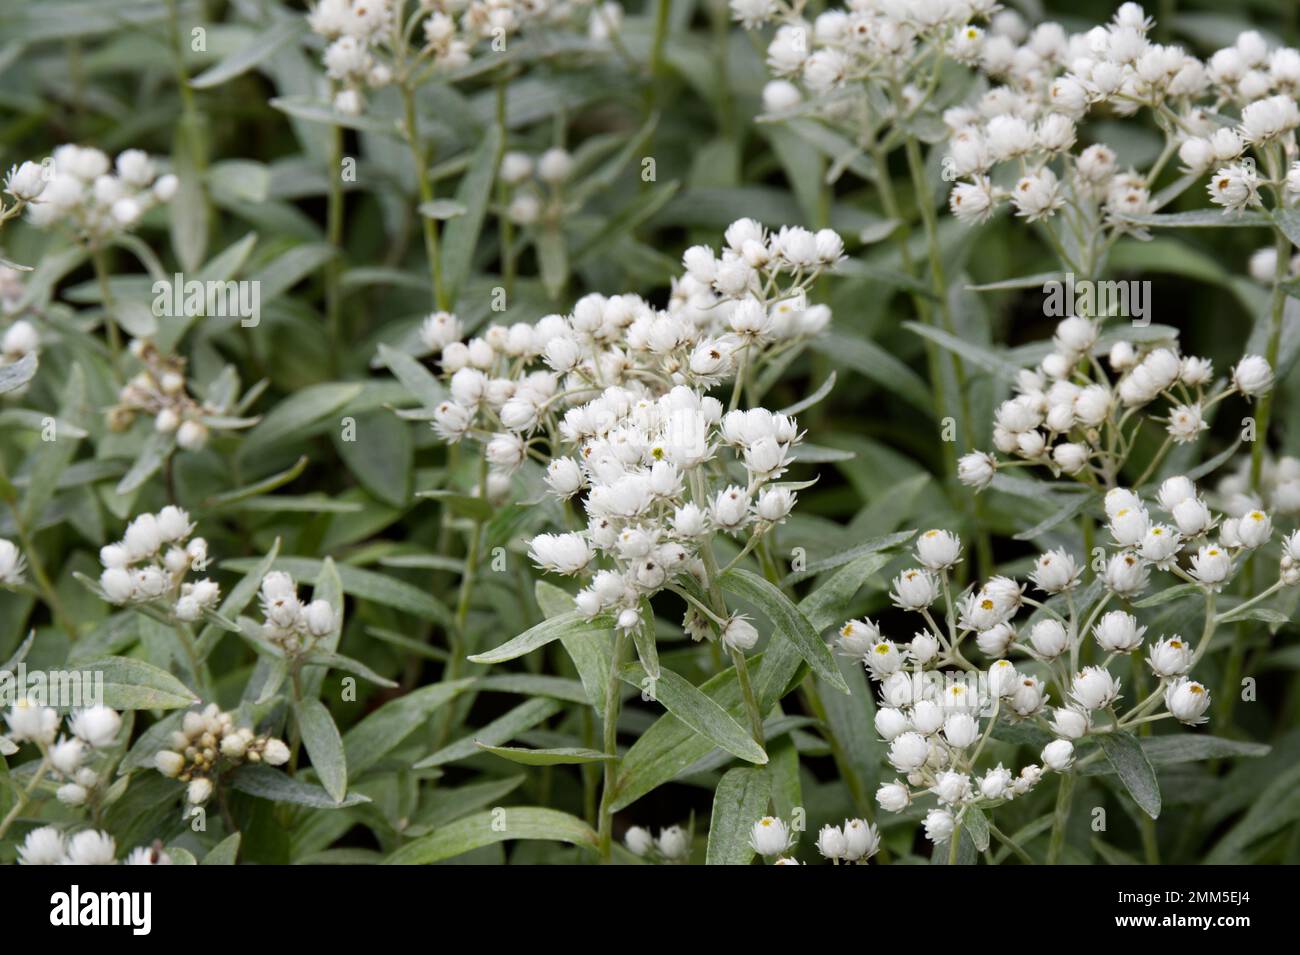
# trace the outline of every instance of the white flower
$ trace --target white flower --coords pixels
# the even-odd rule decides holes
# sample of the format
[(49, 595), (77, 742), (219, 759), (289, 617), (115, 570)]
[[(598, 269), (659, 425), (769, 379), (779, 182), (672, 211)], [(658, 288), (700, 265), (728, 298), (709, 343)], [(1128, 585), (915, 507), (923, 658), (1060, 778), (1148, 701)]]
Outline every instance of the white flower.
[(880, 837), (879, 832), (875, 826), (860, 819), (855, 818), (844, 821), (843, 832), (846, 843), (844, 857), (849, 861), (858, 861), (875, 855), (879, 848)]
[(757, 630), (744, 615), (733, 614), (729, 619), (721, 634), (722, 643), (729, 648), (743, 653), (751, 649), (756, 645), (759, 635)]
[(1197, 403), (1189, 405), (1180, 405), (1172, 409), (1168, 418), (1167, 431), (1176, 443), (1188, 443), (1196, 440), (1202, 431), (1208, 429), (1208, 423), (1203, 420), (1201, 405)]
[(1060, 195), (1058, 182), (1054, 173), (1048, 167), (1044, 167), (1037, 172), (1023, 177), (1016, 184), (1012, 191), (1012, 202), (1018, 215), (1030, 222), (1035, 222), (1050, 216), (1064, 204), (1064, 198)]
[(1217, 590), (1232, 572), (1232, 559), (1224, 548), (1218, 545), (1208, 544), (1202, 546), (1191, 559), (1190, 575), (1203, 585)]
[(994, 202), (991, 184), (987, 178), (981, 177), (972, 182), (958, 183), (952, 190), (949, 196), (949, 209), (959, 221), (966, 223), (982, 223), (988, 219), (994, 208)]
[(1171, 515), (1180, 533), (1186, 537), (1195, 537), (1210, 527), (1212, 523), (1212, 516), (1208, 507), (1203, 500), (1193, 497), (1188, 497), (1175, 504), (1171, 510)]
[(950, 745), (958, 749), (963, 749), (974, 743), (979, 736), (979, 729), (978, 724), (972, 716), (966, 713), (955, 713), (947, 716), (944, 721), (943, 728), (944, 736)]
[(710, 517), (716, 526), (726, 531), (738, 531), (751, 521), (750, 499), (744, 488), (733, 485), (717, 493), (710, 510)]
[(880, 640), (871, 647), (863, 659), (869, 671), (872, 678), (878, 681), (897, 671), (903, 666), (904, 660), (896, 644), (889, 640)]
[(1082, 737), (1089, 731), (1091, 722), (1089, 713), (1072, 707), (1058, 707), (1053, 712), (1051, 727), (1054, 733), (1065, 739), (1078, 739)]
[(1156, 675), (1162, 678), (1166, 678), (1183, 675), (1190, 669), (1193, 655), (1192, 648), (1176, 634), (1172, 637), (1159, 641), (1151, 647), (1148, 657), (1148, 664)]
[(1234, 367), (1232, 375), (1233, 383), (1241, 393), (1251, 398), (1261, 396), (1272, 390), (1274, 379), (1272, 368), (1264, 358), (1256, 355), (1247, 355)]
[(1253, 166), (1242, 163), (1238, 163), (1218, 169), (1211, 180), (1208, 188), (1211, 201), (1225, 208), (1225, 213), (1243, 209), (1249, 205), (1258, 205), (1260, 201), (1258, 194), (1258, 176)]
[(1137, 619), (1132, 615), (1116, 609), (1105, 614), (1093, 628), (1093, 634), (1098, 644), (1103, 650), (1113, 653), (1128, 653), (1140, 646), (1146, 627), (1138, 625)]
[(955, 826), (954, 816), (946, 810), (940, 809), (933, 809), (926, 815), (923, 825), (927, 839), (936, 844), (944, 842), (952, 836)]
[(891, 741), (888, 756), (889, 761), (899, 772), (910, 773), (924, 765), (929, 756), (930, 746), (923, 736), (916, 732), (910, 731), (899, 735)]
[(1243, 547), (1252, 549), (1262, 546), (1270, 537), (1273, 529), (1270, 517), (1264, 511), (1254, 509), (1241, 516), (1237, 526), (1237, 537)]
[(1053, 659), (1061, 655), (1067, 648), (1069, 644), (1069, 637), (1063, 625), (1057, 620), (1053, 618), (1045, 618), (1037, 622), (1031, 627), (1029, 635), (1030, 642), (1038, 656), (1044, 659)]
[(75, 735), (96, 749), (103, 749), (113, 744), (117, 737), (121, 726), (121, 717), (116, 711), (108, 707), (100, 705), (79, 711), (69, 718), (69, 727)]
[(1057, 739), (1047, 744), (1042, 751), (1041, 756), (1044, 765), (1053, 770), (1063, 772), (1072, 765), (1074, 757), (1074, 746), (1068, 739)]
[(1161, 485), (1158, 491), (1157, 497), (1160, 504), (1166, 511), (1171, 511), (1178, 503), (1196, 497), (1196, 489), (1192, 481), (1184, 476), (1179, 475), (1166, 479)]
[(115, 863), (116, 851), (115, 840), (109, 834), (94, 830), (84, 830), (72, 836), (67, 842), (65, 863), (73, 865), (110, 865)]
[(781, 819), (769, 816), (765, 816), (753, 824), (751, 831), (751, 846), (760, 855), (767, 857), (778, 856), (785, 852), (792, 844), (792, 836), (787, 825)]
[(543, 534), (535, 536), (530, 543), (529, 557), (540, 567), (551, 572), (573, 575), (585, 569), (594, 557), (594, 553), (589, 543), (581, 534), (573, 533), (564, 534)]
[(689, 853), (690, 847), (686, 832), (679, 826), (675, 825), (663, 828), (655, 842), (657, 850), (668, 860), (681, 860), (686, 858)]
[(988, 771), (979, 781), (978, 785), (980, 793), (984, 798), (995, 800), (1003, 798), (1007, 793), (1011, 783), (1012, 775), (1001, 763), (993, 769)]
[(1208, 709), (1210, 702), (1210, 694), (1201, 683), (1181, 678), (1166, 686), (1164, 699), (1168, 711), (1181, 722), (1188, 725), (1196, 725), (1206, 722), (1206, 718), (1203, 714)]
[(1073, 557), (1062, 548), (1044, 553), (1037, 559), (1034, 572), (1030, 574), (1030, 579), (1034, 582), (1038, 589), (1050, 594), (1060, 593), (1074, 588), (1079, 582), (1081, 569)]
[(907, 570), (895, 577), (890, 595), (896, 605), (905, 610), (920, 610), (929, 607), (938, 598), (939, 586), (933, 575), (926, 571), (916, 568)]
[(985, 452), (972, 452), (960, 457), (958, 464), (958, 477), (962, 484), (980, 490), (988, 486), (992, 480), (997, 466), (996, 461), (992, 456)]
[(1108, 560), (1104, 576), (1105, 585), (1119, 596), (1127, 597), (1142, 592), (1149, 584), (1149, 572), (1147, 566), (1143, 560), (1131, 553), (1116, 553)]
[(574, 167), (573, 157), (564, 149), (557, 147), (553, 147), (542, 154), (537, 163), (537, 176), (544, 182), (557, 185), (566, 181), (570, 176)]
[(63, 834), (53, 826), (43, 826), (30, 831), (18, 849), (18, 863), (24, 865), (59, 865), (65, 856), (65, 844)]
[(908, 806), (911, 801), (907, 787), (897, 782), (883, 784), (877, 789), (876, 798), (881, 808), (890, 812), (900, 812)]
[(890, 741), (913, 727), (907, 715), (899, 708), (886, 706), (880, 706), (876, 711), (873, 721), (874, 727), (884, 740)]
[(14, 586), (22, 583), (24, 578), (25, 559), (18, 547), (9, 540), (0, 538), (0, 585)]
[(937, 773), (935, 785), (930, 789), (936, 796), (939, 802), (950, 805), (957, 805), (968, 800), (971, 794), (971, 780), (967, 774), (949, 770)]
[(649, 830), (639, 826), (630, 826), (624, 837), (624, 845), (634, 856), (645, 857), (654, 847), (654, 839)]
[(52, 708), (40, 706), (37, 702), (27, 699), (20, 699), (14, 702), (6, 716), (6, 720), (10, 728), (9, 735), (14, 742), (30, 741), (41, 744), (49, 744), (54, 740), (60, 721), (57, 711)]
[(819, 832), (817, 840), (817, 849), (825, 859), (837, 860), (845, 857), (847, 850), (847, 841), (842, 830), (837, 826), (825, 825)]
[(1070, 696), (1082, 708), (1089, 711), (1103, 709), (1112, 704), (1119, 694), (1120, 682), (1103, 667), (1089, 666), (1076, 674), (1071, 685)]
[(960, 560), (961, 550), (961, 540), (955, 535), (945, 530), (931, 529), (918, 536), (916, 547), (916, 558), (926, 568), (933, 571), (941, 571), (954, 565)]
[(1149, 517), (1145, 509), (1140, 506), (1134, 507), (1122, 507), (1111, 515), (1109, 526), (1113, 539), (1118, 546), (1125, 547), (1135, 546), (1142, 541), (1150, 527)]
[(19, 201), (29, 202), (38, 199), (45, 190), (47, 183), (46, 169), (41, 165), (27, 160), (19, 166), (12, 167), (7, 174), (5, 182), (5, 191)]

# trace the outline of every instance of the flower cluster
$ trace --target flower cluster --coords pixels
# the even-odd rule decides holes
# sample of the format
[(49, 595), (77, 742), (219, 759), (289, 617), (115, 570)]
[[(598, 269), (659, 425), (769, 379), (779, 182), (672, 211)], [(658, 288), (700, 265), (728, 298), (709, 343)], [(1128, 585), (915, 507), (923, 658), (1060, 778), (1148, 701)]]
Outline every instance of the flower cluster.
[(280, 571), (272, 571), (263, 578), (260, 588), (260, 596), (263, 615), (262, 636), (284, 652), (292, 656), (305, 652), (318, 640), (328, 635), (338, 627), (338, 617), (330, 603), (323, 599), (316, 599), (305, 605), (297, 595), (297, 585), (290, 574)]
[(657, 862), (670, 863), (684, 863), (689, 856), (691, 845), (690, 834), (679, 825), (671, 825), (660, 830), (658, 837), (653, 836), (648, 829), (638, 826), (631, 826), (624, 836), (624, 846), (635, 856)]
[[(962, 559), (962, 541), (948, 531), (933, 529), (918, 536), (915, 557), (919, 565), (896, 576), (890, 597), (898, 608), (918, 614), (924, 625), (909, 642), (899, 644), (868, 619), (849, 620), (837, 631), (836, 650), (861, 661), (881, 693), (874, 726), (888, 745), (888, 762), (903, 777), (882, 785), (876, 796), (883, 809), (899, 813), (921, 796), (934, 795), (938, 804), (925, 818), (926, 835), (935, 843), (948, 841), (970, 805), (986, 811), (1031, 791), (1046, 770), (1068, 772), (1075, 766), (1077, 746), (1089, 736), (1123, 731), (1167, 716), (1192, 727), (1205, 721), (1211, 694), (1189, 676), (1219, 625), (1241, 618), (1255, 604), (1295, 579), (1300, 533), (1285, 542), (1279, 582), (1249, 601), (1217, 614), (1213, 598), (1241, 564), (1241, 555), (1264, 545), (1272, 531), (1268, 516), (1256, 510), (1236, 520), (1214, 517), (1190, 480), (1175, 476), (1160, 486), (1158, 501), (1173, 523), (1155, 523), (1138, 495), (1123, 487), (1108, 492), (1104, 504), (1115, 549), (1099, 568), (1100, 586), (1084, 587), (1084, 568), (1064, 548), (1041, 553), (1029, 577), (1044, 601), (1028, 596), (1025, 583), (999, 576), (955, 594), (951, 575)], [(1196, 648), (1176, 633), (1143, 647), (1147, 628), (1125, 609), (1107, 609), (1113, 599), (1127, 600), (1148, 589), (1152, 567), (1195, 585), (1207, 600), (1206, 631)], [(1001, 764), (981, 769), (976, 764), (1000, 718), (1031, 723), (1058, 738), (1043, 748), (1040, 761), (1013, 773)], [(1109, 670), (1113, 662), (1143, 651), (1158, 684), (1152, 692), (1121, 715), (1121, 679)], [(977, 669), (961, 650), (971, 636), (978, 651), (993, 661), (984, 672)], [(1086, 665), (1089, 637), (1102, 660)], [(1034, 611), (1022, 625), (1014, 619), (1024, 607)], [(931, 609), (942, 604), (942, 625)], [(1008, 659), (1014, 653), (1026, 659), (1020, 665)], [(1053, 684), (1060, 704), (1050, 706)], [(1162, 702), (1166, 712), (1152, 715)]]
[[(18, 850), (18, 863), (25, 865), (116, 865), (117, 848), (115, 839), (107, 833), (93, 829), (84, 829), (69, 836), (54, 826), (43, 826), (29, 832)], [(122, 864), (128, 865), (172, 865), (172, 859), (158, 844), (150, 846), (140, 846), (130, 852)]]
[(819, 831), (817, 839), (817, 849), (822, 856), (838, 865), (841, 861), (856, 864), (866, 864), (868, 860), (879, 851), (880, 837), (876, 826), (862, 819), (855, 818), (846, 820), (842, 826), (826, 825)]
[(66, 224), (83, 241), (95, 243), (132, 228), (151, 207), (173, 199), (180, 183), (172, 174), (159, 175), (152, 160), (142, 151), (133, 149), (122, 152), (113, 164), (105, 153), (92, 147), (64, 144), (53, 151), (42, 189), (29, 207), (28, 218), (41, 229)]
[[(467, 69), (478, 59), (505, 52), (511, 39), (532, 25), (557, 26), (576, 22), (586, 3), (533, 0), (422, 0), (408, 16), (403, 0), (320, 0), (307, 18), (311, 30), (329, 41), (321, 59), (327, 74), (335, 85), (334, 106), (339, 113), (358, 116), (365, 107), (365, 90), (386, 87), (401, 73), (452, 75)], [(591, 16), (590, 33), (594, 39), (604, 39), (619, 29), (623, 12), (617, 4), (604, 4)]]
[(56, 791), (57, 800), (68, 806), (97, 805), (106, 782), (104, 768), (96, 769), (92, 765), (97, 754), (110, 749), (115, 745), (121, 726), (121, 718), (117, 712), (105, 706), (93, 706), (70, 714), (67, 719), (68, 736), (58, 736), (61, 720), (56, 710), (22, 699), (12, 707), (6, 717), (9, 728), (8, 740), (0, 736), (0, 755), (14, 745), (28, 740), (40, 747), (48, 762), (49, 770), (60, 784)]
[(1207, 427), (1207, 414), (1214, 405), (1236, 393), (1252, 399), (1267, 394), (1273, 387), (1273, 371), (1264, 358), (1248, 354), (1233, 368), (1230, 381), (1210, 391), (1215, 379), (1210, 359), (1179, 355), (1176, 343), (1117, 341), (1105, 352), (1109, 375), (1098, 358), (1099, 322), (1080, 316), (1071, 316), (1059, 322), (1051, 351), (1036, 368), (1022, 370), (1016, 381), (1016, 395), (1002, 403), (995, 413), (993, 445), (1012, 461), (1001, 461), (987, 452), (971, 452), (959, 461), (959, 477), (964, 484), (979, 489), (989, 486), (998, 467), (1041, 466), (1095, 487), (1114, 487), (1130, 452), (1135, 435), (1147, 418), (1164, 426), (1168, 439), (1150, 468), (1151, 472), (1172, 445), (1194, 442)]
[(773, 113), (796, 108), (807, 94), (817, 99), (811, 107), (834, 119), (854, 112), (853, 92), (858, 93), (865, 108), (871, 90), (892, 92), (889, 120), (902, 120), (925, 102), (925, 74), (936, 55), (942, 54), (948, 45), (959, 43), (970, 19), (987, 17), (998, 6), (990, 0), (936, 0), (924, 3), (891, 2), (881, 3), (848, 2), (845, 7), (826, 10), (809, 23), (803, 16), (804, 3), (788, 4), (782, 0), (729, 0), (733, 18), (747, 29), (757, 29), (774, 20), (779, 25), (767, 49), (767, 65), (776, 78), (764, 88), (764, 106)]
[(499, 179), (510, 191), (509, 201), (504, 212), (514, 224), (526, 226), (542, 221), (559, 221), (565, 210), (563, 191), (574, 170), (574, 159), (568, 151), (560, 147), (553, 147), (535, 158), (524, 152), (512, 151), (504, 154), (498, 171)]
[(236, 726), (234, 714), (220, 710), (216, 704), (210, 704), (200, 711), (192, 710), (185, 713), (179, 730), (174, 731), (169, 738), (170, 749), (161, 750), (155, 754), (154, 765), (162, 775), (187, 783), (186, 798), (191, 805), (200, 805), (207, 802), (214, 792), (214, 779), (226, 770), (243, 764), (264, 762), (272, 766), (282, 765), (290, 759), (289, 749), (281, 739), (266, 735), (257, 735), (250, 728)]
[(122, 431), (129, 429), (139, 415), (151, 416), (156, 432), (175, 436), (176, 445), (185, 450), (197, 451), (206, 446), (213, 428), (232, 429), (250, 426), (255, 420), (229, 417), (230, 409), (223, 404), (197, 400), (189, 392), (185, 360), (179, 356), (163, 354), (152, 342), (142, 339), (133, 339), (130, 344), (131, 354), (144, 366), (119, 391), (117, 404), (106, 410), (106, 420), (111, 430)]
[(186, 511), (169, 504), (156, 514), (141, 514), (129, 523), (122, 540), (100, 548), (100, 560), (104, 567), (98, 582), (103, 594), (110, 603), (144, 605), (156, 608), (178, 621), (193, 622), (215, 608), (220, 598), (219, 587), (214, 581), (204, 578), (192, 583), (185, 579), (192, 570), (202, 572), (208, 564), (207, 543), (202, 537), (191, 537), (194, 527)]
[[(827, 324), (829, 310), (806, 303), (807, 286), (843, 254), (836, 234), (785, 228), (771, 234), (753, 220), (740, 220), (727, 230), (727, 247), (720, 256), (700, 245), (685, 253), (687, 273), (677, 282), (667, 310), (656, 310), (639, 297), (587, 295), (568, 316), (549, 315), (534, 325), (495, 326), (465, 344), (456, 317), (438, 312), (423, 327), (424, 344), (439, 353), (452, 395), (433, 410), (433, 427), (449, 443), (471, 436), (483, 442), (491, 470), (485, 489), (493, 497), (509, 487), (509, 476), (533, 455), (546, 465), (546, 484), (564, 501), (585, 492), (586, 531), (534, 537), (530, 555), (543, 569), (564, 574), (588, 574), (598, 553), (611, 561), (578, 596), (579, 607), (591, 616), (609, 610), (627, 631), (640, 625), (639, 600), (666, 587), (683, 571), (702, 573), (694, 561), (703, 541), (715, 533), (761, 533), (784, 520), (794, 504), (796, 489), (775, 483), (787, 470), (800, 435), (793, 418), (761, 408), (738, 410), (744, 382), (776, 354), (801, 344)], [(743, 618), (714, 619), (731, 646), (751, 647), (758, 634)], [(705, 392), (735, 377), (731, 411)], [(689, 618), (696, 638), (713, 629), (702, 619)]]

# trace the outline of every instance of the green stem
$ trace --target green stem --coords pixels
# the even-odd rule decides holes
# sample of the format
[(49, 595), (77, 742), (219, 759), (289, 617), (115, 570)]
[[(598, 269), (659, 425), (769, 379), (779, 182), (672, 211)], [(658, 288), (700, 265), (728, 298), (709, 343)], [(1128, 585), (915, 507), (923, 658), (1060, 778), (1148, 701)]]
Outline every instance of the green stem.
[(335, 124), (331, 126), (330, 167), (326, 172), (329, 185), (327, 216), (327, 239), (335, 254), (326, 262), (325, 273), (327, 323), (331, 344), (331, 360), (337, 374), (343, 353), (341, 321), (341, 262), (344, 222), (344, 195), (341, 174), (343, 143), (343, 132), (341, 127)]
[(122, 345), (115, 312), (115, 302), (109, 279), (109, 271), (103, 247), (96, 242), (90, 246), (91, 258), (100, 294), (101, 303), (104, 313), (104, 322), (114, 366), (116, 366), (121, 353)]
[(598, 848), (601, 861), (607, 863), (612, 862), (612, 802), (618, 767), (617, 748), (617, 725), (621, 708), (620, 681), (619, 672), (627, 640), (626, 634), (620, 630), (616, 635), (605, 691), (604, 714), (603, 751), (609, 758), (604, 760), (604, 776), (598, 816)]
[(735, 667), (754, 741), (761, 747), (765, 747), (765, 742), (762, 715), (749, 675), (746, 658), (743, 651), (733, 648), (728, 648), (730, 655)]
[[(1285, 234), (1278, 229), (1275, 236), (1275, 248), (1277, 259), (1276, 271), (1270, 303), (1270, 319), (1269, 334), (1265, 357), (1272, 369), (1276, 372), (1287, 295), (1282, 284), (1287, 279), (1291, 255), (1291, 243)], [(1259, 490), (1273, 397), (1280, 383), (1275, 380), (1273, 390), (1260, 398), (1256, 416), (1256, 430), (1251, 452), (1251, 484), (1255, 492)]]
[[(434, 198), (434, 190), (429, 174), (427, 159), (419, 134), (414, 90), (408, 82), (401, 85), (406, 137), (411, 152), (417, 180), (419, 196), (421, 204), (432, 202)], [(420, 213), (434, 297), (435, 307), (440, 310), (448, 310), (448, 305), (443, 281), (439, 247), (438, 223), (436, 219)]]
[(30, 801), (38, 786), (43, 779), (50, 766), (50, 757), (44, 746), (41, 746), (42, 760), (27, 786), (20, 791), (17, 801), (0, 823), (0, 840), (4, 837), (10, 827)]
[(1066, 829), (1071, 807), (1075, 782), (1073, 774), (1061, 774), (1046, 862), (1050, 865), (1059, 863), (1065, 841)]

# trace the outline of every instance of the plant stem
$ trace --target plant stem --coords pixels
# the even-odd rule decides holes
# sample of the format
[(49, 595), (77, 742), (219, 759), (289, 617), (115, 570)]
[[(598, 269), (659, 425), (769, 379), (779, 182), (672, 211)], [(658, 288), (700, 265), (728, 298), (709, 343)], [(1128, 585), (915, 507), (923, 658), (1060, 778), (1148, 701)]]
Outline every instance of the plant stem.
[(0, 823), (0, 838), (3, 838), (12, 824), (27, 805), (39, 784), (43, 779), (50, 766), (50, 757), (42, 745), (42, 760), (28, 785), (19, 793), (18, 800)]
[(737, 673), (738, 682), (740, 687), (751, 729), (751, 734), (755, 742), (762, 748), (765, 744), (762, 715), (750, 678), (744, 652), (734, 648), (728, 648)]
[(109, 280), (109, 272), (103, 247), (96, 242), (90, 246), (91, 258), (98, 285), (102, 307), (104, 311), (104, 322), (114, 366), (116, 367), (122, 347), (115, 311), (115, 304)]
[(327, 240), (335, 252), (325, 265), (325, 280), (327, 323), (331, 344), (331, 360), (334, 365), (334, 372), (338, 373), (342, 353), (341, 304), (341, 258), (344, 224), (344, 197), (341, 173), (343, 142), (343, 130), (335, 123), (331, 128), (331, 144), (330, 167), (326, 172), (329, 186), (327, 214)]
[(601, 861), (606, 864), (612, 861), (612, 801), (618, 766), (617, 749), (617, 725), (621, 708), (620, 681), (619, 672), (627, 640), (626, 634), (620, 630), (616, 634), (605, 692), (604, 716), (603, 752), (611, 758), (604, 760), (604, 776), (598, 816), (598, 848)]
[(1054, 815), (1054, 819), (1050, 837), (1046, 864), (1058, 864), (1064, 845), (1068, 819), (1072, 802), (1074, 786), (1074, 775), (1069, 773), (1061, 775)]
[[(419, 196), (421, 204), (433, 202), (434, 192), (428, 169), (427, 160), (419, 134), (414, 90), (408, 81), (401, 85), (406, 136), (411, 153), (417, 179)], [(445, 311), (448, 307), (443, 281), (439, 247), (438, 224), (436, 219), (420, 213), (434, 297), (435, 307)]]

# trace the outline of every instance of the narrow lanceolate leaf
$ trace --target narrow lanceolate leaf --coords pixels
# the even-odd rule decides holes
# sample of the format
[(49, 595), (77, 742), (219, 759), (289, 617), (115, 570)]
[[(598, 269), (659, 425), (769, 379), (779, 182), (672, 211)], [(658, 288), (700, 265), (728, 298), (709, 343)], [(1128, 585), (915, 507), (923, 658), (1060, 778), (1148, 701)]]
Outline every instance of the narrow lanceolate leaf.
[(490, 664), (505, 662), (525, 655), (563, 636), (597, 633), (607, 630), (612, 626), (612, 622), (603, 616), (591, 620), (576, 610), (545, 620), (494, 649), (479, 654), (471, 655), (468, 659), (473, 663)]
[(452, 743), (416, 763), (414, 769), (432, 768), (470, 757), (476, 754), (482, 744), (501, 745), (521, 733), (531, 729), (562, 710), (560, 703), (552, 699), (535, 698), (526, 701), (471, 734)]
[[(587, 700), (595, 709), (598, 716), (604, 718), (604, 691), (613, 650), (613, 638), (610, 630), (565, 633), (560, 638), (560, 642), (577, 669)], [(550, 619), (574, 610), (574, 597), (552, 584), (539, 580), (535, 586), (535, 598), (543, 613)]]
[(86, 691), (93, 691), (102, 679), (103, 704), (115, 709), (126, 710), (149, 709), (175, 709), (190, 706), (201, 701), (199, 697), (172, 674), (148, 662), (124, 657), (107, 657), (77, 666)]
[(828, 557), (809, 562), (800, 570), (792, 572), (782, 582), (784, 586), (789, 586), (856, 560), (866, 555), (888, 550), (908, 541), (917, 533), (914, 529), (884, 535), (868, 540)]
[(500, 807), (452, 822), (398, 849), (385, 860), (385, 864), (429, 864), (452, 858), (485, 846), (512, 840), (552, 841), (566, 843), (594, 851), (596, 844), (596, 832), (583, 821), (569, 814), (541, 807)]
[(318, 699), (309, 698), (294, 702), (293, 707), (296, 721), (312, 765), (325, 789), (336, 802), (340, 802), (345, 798), (348, 778), (343, 742), (329, 710)]
[(297, 36), (302, 31), (302, 23), (298, 18), (285, 20), (266, 30), (249, 30), (249, 40), (227, 57), (189, 81), (191, 86), (198, 89), (205, 89), (217, 86), (256, 67), (269, 58), (282, 46)]
[(231, 783), (235, 789), (250, 795), (279, 803), (286, 803), (320, 809), (344, 808), (370, 802), (370, 798), (354, 792), (349, 794), (341, 801), (337, 801), (322, 787), (291, 777), (282, 771), (265, 765), (246, 764), (230, 775)]
[(965, 809), (963, 815), (964, 829), (969, 835), (976, 849), (980, 852), (986, 851), (989, 846), (990, 832), (987, 818), (981, 810), (972, 805)]
[(761, 766), (767, 762), (767, 754), (752, 737), (725, 709), (680, 675), (661, 667), (659, 679), (651, 679), (640, 664), (630, 663), (621, 667), (620, 678), (649, 695), (685, 724), (729, 753)]
[(473, 254), (485, 217), (502, 145), (500, 126), (493, 125), (484, 134), (472, 158), (468, 171), (461, 181), (455, 198), (465, 212), (450, 220), (446, 228), (442, 253), (442, 269), (448, 301), (454, 306), (457, 302), (459, 292), (469, 274)]
[(404, 352), (380, 343), (378, 350), (379, 358), (402, 384), (427, 408), (434, 408), (445, 399), (447, 393), (444, 387), (432, 373), (418, 360)]
[(706, 865), (748, 865), (755, 855), (750, 840), (750, 834), (754, 823), (766, 814), (771, 792), (771, 778), (765, 770), (737, 767), (724, 774), (715, 791), (713, 802), (706, 855)]
[(776, 634), (791, 642), (816, 674), (833, 688), (847, 694), (849, 691), (827, 645), (822, 640), (818, 632), (794, 604), (773, 584), (751, 572), (737, 568), (725, 574), (721, 581), (723, 588), (755, 605), (773, 624)]
[(898, 395), (929, 416), (933, 413), (933, 403), (929, 388), (915, 372), (891, 353), (869, 341), (831, 333), (816, 337), (812, 346), (837, 363), (851, 368), (883, 389)]
[(1102, 734), (1098, 736), (1103, 751), (1120, 780), (1141, 809), (1154, 819), (1159, 817), (1161, 809), (1161, 796), (1158, 783), (1153, 769), (1137, 738), (1129, 732)]
[(473, 684), (472, 677), (424, 687), (390, 701), (368, 715), (345, 734), (344, 741), (346, 764), (353, 779), (379, 761), (429, 718), (433, 712)]
[(4, 394), (22, 387), (32, 380), (38, 367), (38, 360), (35, 352), (29, 352), (16, 362), (0, 367), (0, 395)]
[(202, 865), (232, 865), (236, 863), (242, 837), (241, 832), (235, 832), (213, 847), (202, 860)]
[(476, 740), (475, 745), (480, 749), (516, 763), (531, 766), (544, 766), (568, 764), (579, 764), (604, 761), (615, 757), (587, 748), (564, 748), (534, 749), (521, 747), (499, 746), (490, 745)]

